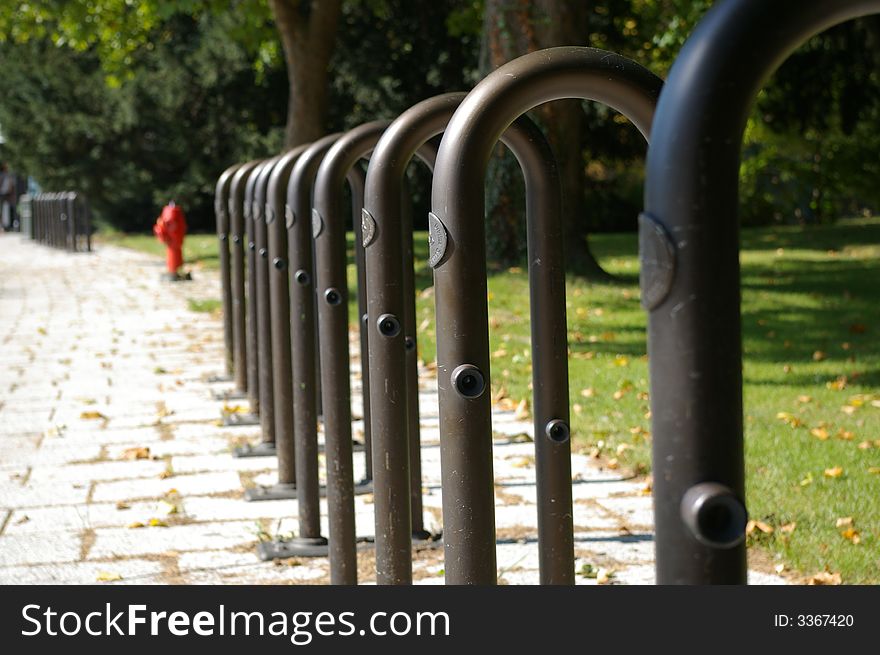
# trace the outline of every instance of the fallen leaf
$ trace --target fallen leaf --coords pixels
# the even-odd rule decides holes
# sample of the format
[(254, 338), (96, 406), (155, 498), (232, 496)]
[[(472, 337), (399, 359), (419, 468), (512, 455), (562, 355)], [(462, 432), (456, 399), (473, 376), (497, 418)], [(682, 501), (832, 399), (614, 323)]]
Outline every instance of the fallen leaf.
[(116, 504), (116, 509), (119, 510), (126, 510), (130, 509), (130, 505), (127, 503), (123, 501), (118, 501)]
[(857, 447), (862, 450), (867, 450), (872, 448), (873, 446), (872, 442), (868, 441), (863, 441), (859, 443)]
[(813, 480), (812, 474), (808, 473), (799, 483), (800, 486), (807, 486), (811, 484), (812, 484)]
[(517, 420), (525, 420), (529, 418), (530, 414), (529, 415), (528, 403), (527, 399), (523, 398), (519, 403), (515, 411), (514, 418)]
[(146, 527), (144, 523), (140, 522), (135, 522), (128, 524), (126, 527), (130, 529), (138, 529)]
[(108, 420), (107, 417), (100, 412), (92, 410), (90, 411), (83, 411), (80, 415), (80, 419), (91, 420)]
[(842, 581), (840, 573), (833, 573), (829, 571), (822, 571), (815, 574), (808, 579), (807, 585), (840, 585)]
[(780, 563), (774, 567), (774, 570), (779, 574), (783, 573), (785, 570), (785, 565), (784, 563)]
[(827, 357), (826, 353), (818, 350), (813, 353), (812, 357), (813, 361), (822, 361), (826, 359)]
[(799, 418), (790, 413), (786, 412), (779, 412), (776, 416), (777, 419), (781, 420), (788, 425), (793, 428), (801, 427), (803, 425), (803, 421)]
[(595, 389), (591, 387), (589, 387), (581, 390), (580, 395), (586, 398), (591, 398), (595, 396)]
[(771, 534), (774, 532), (774, 528), (770, 525), (764, 522), (756, 520), (748, 520), (746, 527), (746, 534), (749, 535), (753, 533), (756, 529), (766, 534)]
[(796, 522), (790, 522), (779, 527), (780, 531), (787, 534), (792, 534), (796, 527)]
[(148, 523), (150, 527), (168, 527), (167, 523), (159, 519), (155, 518), (151, 518)]
[(222, 410), (223, 414), (245, 414), (248, 412), (248, 408), (240, 405), (232, 405), (224, 404)]
[(828, 439), (829, 435), (827, 429), (823, 428), (813, 428), (810, 432), (813, 436), (823, 441)]
[(832, 381), (826, 383), (826, 387), (830, 389), (837, 390), (844, 390), (847, 386), (848, 380), (847, 376), (841, 376)]
[(842, 476), (844, 471), (842, 467), (837, 466), (830, 468), (826, 468), (824, 471), (824, 476), (833, 479), (838, 478)]
[(849, 517), (842, 517), (837, 519), (835, 525), (838, 528), (848, 526), (853, 526), (853, 517)]
[(120, 459), (125, 460), (131, 460), (150, 459), (150, 451), (149, 447), (132, 447), (124, 450), (120, 455)]
[(851, 527), (847, 529), (840, 532), (841, 536), (851, 542), (852, 544), (857, 545), (860, 543), (860, 535), (858, 531)]
[(868, 469), (868, 473), (871, 474), (880, 474), (880, 467), (869, 467)]
[(103, 571), (99, 571), (96, 576), (96, 581), (101, 582), (121, 581), (124, 578), (119, 573)]

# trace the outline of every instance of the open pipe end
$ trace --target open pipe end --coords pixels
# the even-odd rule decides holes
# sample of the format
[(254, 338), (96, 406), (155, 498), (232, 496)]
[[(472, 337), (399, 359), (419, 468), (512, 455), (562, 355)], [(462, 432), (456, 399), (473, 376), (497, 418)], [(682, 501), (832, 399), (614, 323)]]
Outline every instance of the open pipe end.
[(742, 502), (731, 489), (718, 483), (705, 482), (692, 486), (682, 498), (681, 509), (682, 519), (698, 541), (707, 546), (722, 549), (735, 547), (744, 541), (746, 524), (748, 519), (747, 510)]

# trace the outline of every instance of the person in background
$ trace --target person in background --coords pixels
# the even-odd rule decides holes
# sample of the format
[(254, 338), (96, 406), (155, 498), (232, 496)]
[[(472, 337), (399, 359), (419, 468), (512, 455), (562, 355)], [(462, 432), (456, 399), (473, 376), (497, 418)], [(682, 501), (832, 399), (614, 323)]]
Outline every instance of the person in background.
[(13, 217), (16, 188), (16, 183), (15, 176), (9, 173), (7, 164), (4, 162), (0, 164), (0, 224), (5, 232), (13, 230)]

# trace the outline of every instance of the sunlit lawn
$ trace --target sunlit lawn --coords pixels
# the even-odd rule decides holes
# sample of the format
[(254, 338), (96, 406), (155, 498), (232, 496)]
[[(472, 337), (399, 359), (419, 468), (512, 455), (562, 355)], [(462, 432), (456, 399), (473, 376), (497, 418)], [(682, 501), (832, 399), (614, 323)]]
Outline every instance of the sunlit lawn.
[[(841, 574), (844, 583), (880, 583), (880, 341), (880, 304), (876, 290), (880, 272), (880, 220), (860, 220), (809, 229), (777, 228), (744, 231), (742, 256), (747, 499), (752, 519), (758, 522), (750, 534), (750, 543), (760, 543), (785, 568), (808, 576), (826, 569)], [(623, 280), (614, 284), (598, 284), (571, 277), (567, 282), (572, 422), (575, 447), (598, 456), (603, 466), (636, 472), (650, 472), (650, 428), (644, 314), (639, 304), (635, 235), (597, 235), (592, 246), (606, 268)], [(510, 406), (529, 396), (530, 368), (527, 276), (514, 268), (489, 279), (493, 396), (507, 396)], [(427, 362), (434, 361), (434, 303), (424, 233), (416, 235), (420, 356)], [(186, 259), (208, 269), (217, 267), (215, 235), (188, 237)], [(112, 242), (161, 254), (164, 249), (152, 238), (122, 236)], [(353, 266), (349, 266), (350, 286), (354, 300)]]

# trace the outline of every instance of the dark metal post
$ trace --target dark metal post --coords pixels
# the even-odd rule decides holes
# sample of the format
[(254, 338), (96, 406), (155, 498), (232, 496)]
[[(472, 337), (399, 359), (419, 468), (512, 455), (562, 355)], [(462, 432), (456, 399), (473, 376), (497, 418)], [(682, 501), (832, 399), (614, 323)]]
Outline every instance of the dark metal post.
[(82, 220), (78, 194), (75, 192), (70, 192), (69, 197), (69, 211), (71, 222), (71, 234), (72, 250), (77, 253), (80, 249), (79, 236), (82, 231)]
[[(259, 296), (257, 290), (257, 278), (258, 262), (256, 239), (256, 224), (253, 218), (254, 191), (261, 173), (268, 160), (262, 160), (249, 176), (245, 185), (242, 214), (246, 237), (247, 250), (246, 255), (247, 289), (246, 319), (247, 327), (245, 332), (246, 341), (247, 394), (251, 414), (246, 419), (247, 423), (258, 423), (262, 425), (260, 418), (260, 409), (258, 335), (258, 314)], [(261, 441), (257, 447), (261, 454), (275, 455), (274, 444), (265, 440), (265, 433), (261, 432)], [(230, 418), (239, 424), (240, 418), (236, 416)], [(247, 449), (247, 454), (253, 454), (253, 449)], [(240, 451), (237, 455), (242, 456), (246, 452)]]
[(700, 22), (675, 61), (658, 107), (648, 159), (644, 214), (640, 218), (640, 242), (642, 303), (648, 309), (656, 529), (657, 582), (663, 584), (746, 583), (744, 482), (742, 404), (740, 292), (737, 202), (741, 141), (748, 114), (761, 84), (794, 49), (817, 33), (846, 20), (880, 11), (878, 0), (780, 0), (776, 2), (741, 0), (717, 3)]
[(31, 238), (39, 243), (39, 220), (41, 202), (40, 198), (41, 194), (37, 193), (32, 196), (31, 209)]
[(61, 194), (61, 202), (63, 213), (65, 219), (63, 237), (63, 242), (64, 248), (70, 252), (76, 252), (75, 231), (75, 220), (73, 200), (74, 194), (71, 192), (65, 192)]
[(61, 249), (66, 249), (67, 243), (67, 231), (66, 195), (65, 192), (58, 192), (55, 199), (57, 215), (55, 247)]
[(248, 397), (252, 414), (259, 416), (259, 363), (257, 334), (258, 328), (258, 305), (257, 280), (256, 225), (253, 219), (253, 213), (254, 191), (260, 175), (268, 160), (262, 160), (249, 177), (245, 187), (245, 193), (243, 207), (243, 216), (247, 240), (247, 330), (246, 334), (247, 356), (247, 387)]
[[(245, 217), (246, 191), (248, 183), (256, 173), (256, 169), (261, 162), (251, 161), (241, 166), (233, 176), (230, 185), (229, 203), (230, 229), (233, 348), (233, 366), (235, 378), (235, 389), (240, 392), (248, 392), (249, 353), (248, 348), (248, 328), (245, 269), (245, 245), (247, 238), (245, 227)], [(226, 419), (231, 424), (256, 424), (259, 420), (253, 413), (247, 416), (233, 415)], [(261, 446), (240, 449), (234, 454), (241, 456), (250, 454)], [(258, 454), (274, 454), (268, 452)]]
[(352, 456), (349, 352), (345, 228), (341, 210), (340, 193), (349, 170), (374, 147), (388, 123), (380, 121), (362, 125), (348, 132), (337, 140), (322, 160), (316, 177), (312, 229), (315, 240), (315, 262), (319, 322), (322, 337), (321, 352), (321, 369), (327, 472), (327, 492), (330, 546), (331, 584), (355, 584), (357, 580), (356, 541), (354, 513), (354, 486)]
[(278, 481), (274, 486), (248, 489), (245, 494), (245, 499), (251, 501), (296, 498), (296, 481), (291, 353), (289, 269), (287, 234), (285, 222), (285, 196), (290, 173), (298, 157), (307, 148), (303, 145), (290, 151), (278, 159), (268, 176), (264, 210), (267, 233), (269, 304), (272, 357), (271, 367), (276, 451), (278, 458)]
[(367, 293), (361, 212), (363, 208), (365, 173), (359, 166), (353, 166), (347, 177), (351, 191), (353, 216), (352, 220), (354, 236), (354, 255), (357, 281), (358, 321), (359, 328), (363, 428), (365, 461), (365, 475), (359, 486), (364, 487), (371, 486), (373, 478), (370, 414), (370, 389), (368, 356)]
[[(418, 349), (417, 332), (413, 235), (413, 216), (412, 197), (403, 179), (401, 200), (403, 204), (401, 231), (403, 258), (401, 285), (404, 296), (403, 313), (407, 418), (407, 426), (409, 457), (411, 522), (410, 531), (414, 541), (432, 541), (436, 538), (424, 528), (424, 511), (422, 493), (421, 444), (419, 396)], [(436, 148), (430, 143), (425, 143), (418, 150), (419, 158), (433, 171), (436, 155)]]
[(91, 241), (92, 232), (91, 221), (91, 209), (87, 199), (84, 195), (82, 198), (84, 217), (84, 226), (86, 237), (86, 248), (87, 252), (92, 252)]
[[(496, 577), (491, 447), (491, 411), (489, 393), (489, 357), (484, 222), (472, 217), (484, 215), (484, 174), (494, 144), (516, 117), (544, 102), (571, 97), (602, 101), (625, 114), (647, 136), (661, 81), (640, 65), (612, 53), (589, 48), (565, 47), (548, 49), (513, 60), (488, 76), (468, 95), (450, 121), (440, 148), (433, 182), (431, 240), (435, 282), (445, 544), (447, 582), (454, 584), (494, 584)], [(546, 383), (567, 374), (567, 358), (544, 353), (558, 353), (560, 343), (533, 343), (533, 378), (535, 402), (535, 437), (539, 492), (539, 525), (555, 512), (551, 491), (560, 484), (559, 474), (569, 453), (568, 398), (555, 398), (541, 390)], [(558, 317), (559, 296), (532, 292), (530, 302), (532, 325)], [(532, 250), (534, 230), (529, 226), (530, 273), (543, 266), (561, 266), (557, 242), (546, 259)], [(527, 201), (530, 205), (537, 194), (527, 189)], [(566, 337), (564, 321), (560, 327), (563, 345)]]
[(227, 377), (231, 377), (234, 369), (233, 350), (232, 299), (229, 237), (230, 231), (228, 207), (229, 203), (229, 191), (232, 177), (242, 164), (238, 163), (228, 168), (219, 176), (215, 189), (215, 205), (216, 227), (218, 239), (219, 259), (224, 336), (225, 356), (225, 372)]
[(57, 227), (59, 218), (58, 214), (57, 199), (57, 192), (52, 192), (50, 195), (49, 206), (51, 219), (48, 234), (48, 240), (47, 242), (50, 247), (57, 247)]
[(270, 306), (268, 243), (267, 225), (264, 219), (264, 210), (266, 202), (266, 194), (269, 177), (279, 157), (275, 157), (269, 160), (261, 169), (254, 187), (252, 214), (255, 235), (256, 289), (256, 334), (258, 365), (259, 412), (260, 416), (262, 443), (269, 445), (275, 450), (275, 428)]

